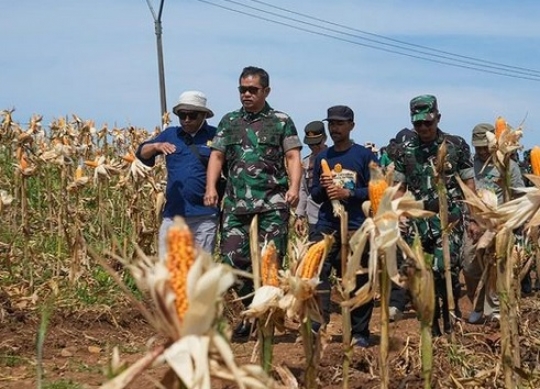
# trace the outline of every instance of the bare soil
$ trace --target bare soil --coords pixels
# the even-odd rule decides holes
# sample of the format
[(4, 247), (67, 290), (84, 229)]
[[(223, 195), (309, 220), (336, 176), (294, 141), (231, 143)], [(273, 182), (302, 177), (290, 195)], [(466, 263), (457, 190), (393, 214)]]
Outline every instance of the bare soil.
[[(43, 353), (44, 380), (52, 388), (96, 388), (106, 381), (104, 373), (114, 346), (119, 346), (122, 359), (132, 364), (160, 340), (138, 312), (130, 308), (116, 311), (93, 312), (65, 315), (60, 312), (54, 313), (47, 331)], [(456, 327), (456, 341), (452, 346), (448, 335), (434, 340), (434, 388), (494, 388), (501, 387), (500, 375), (495, 368), (498, 361), (499, 335), (497, 322), (473, 326), (460, 321)], [(31, 315), (12, 309), (0, 324), (0, 388), (36, 388), (36, 335), (40, 321)], [(419, 343), (419, 324), (413, 311), (408, 311), (402, 321), (391, 324), (390, 356), (391, 388), (421, 388), (423, 384), (420, 376)], [(372, 346), (366, 349), (355, 348), (349, 388), (375, 388), (380, 386), (378, 364), (380, 323), (379, 319), (380, 309), (376, 306), (371, 324)], [(323, 353), (319, 373), (322, 388), (342, 388), (341, 317), (336, 309), (327, 330), (332, 338)], [(295, 330), (275, 334), (274, 363), (286, 366), (302, 385), (304, 368), (303, 349)], [(529, 372), (538, 375), (539, 357), (538, 336), (532, 333), (523, 333), (522, 356), (525, 377)], [(151, 388), (161, 378), (165, 371), (162, 366), (151, 369), (129, 387), (133, 389)], [(247, 341), (233, 341), (233, 348), (239, 363), (249, 363), (255, 343), (252, 339)], [(525, 306), (532, 306), (522, 310), (522, 322), (538, 324), (538, 304), (536, 298), (528, 297), (522, 300)], [(470, 306), (467, 298), (461, 298), (460, 306), (465, 318), (469, 315)], [(223, 389), (234, 387), (215, 381), (215, 387)], [(50, 384), (59, 382), (66, 386), (54, 386)]]

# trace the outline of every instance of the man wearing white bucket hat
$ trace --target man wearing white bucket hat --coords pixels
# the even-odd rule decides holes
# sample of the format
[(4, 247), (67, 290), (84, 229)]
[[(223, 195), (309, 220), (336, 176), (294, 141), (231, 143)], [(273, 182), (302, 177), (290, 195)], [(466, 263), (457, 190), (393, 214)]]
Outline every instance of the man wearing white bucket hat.
[(167, 175), (166, 201), (163, 212), (163, 219), (159, 233), (159, 244), (158, 253), (160, 258), (164, 260), (166, 253), (166, 232), (175, 216), (183, 216), (194, 235), (196, 244), (211, 253), (214, 248), (219, 212), (217, 207), (206, 207), (203, 202), (206, 185), (206, 170), (211, 150), (209, 145), (216, 132), (216, 128), (208, 124), (206, 119), (213, 117), (214, 113), (207, 106), (207, 99), (203, 92), (195, 91), (186, 91), (181, 94), (177, 103), (172, 110), (179, 117), (180, 125), (168, 127), (154, 138), (141, 144), (135, 154), (145, 165), (154, 166), (156, 155), (165, 155)]

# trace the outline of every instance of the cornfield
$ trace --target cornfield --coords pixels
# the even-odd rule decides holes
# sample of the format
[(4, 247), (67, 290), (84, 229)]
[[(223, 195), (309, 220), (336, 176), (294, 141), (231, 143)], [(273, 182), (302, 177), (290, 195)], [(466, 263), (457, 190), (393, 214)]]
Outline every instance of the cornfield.
[[(427, 326), (432, 316), (431, 275), (418, 245), (408, 246), (400, 235), (398, 223), (402, 217), (424, 217), (428, 214), (408, 194), (398, 201), (392, 199), (397, 190), (376, 166), (372, 166), (372, 195), (365, 211), (368, 222), (353, 237), (346, 248), (347, 272), (336, 284), (341, 291), (344, 313), (382, 292), (380, 321), (371, 325), (381, 331), (381, 345), (361, 351), (339, 341), (348, 337), (324, 327), (316, 334), (311, 331), (313, 322), (322, 322), (316, 298), (321, 266), (334, 240), (331, 235), (310, 244), (298, 238), (291, 241), (286, 268), (280, 268), (284, 258), (277, 258), (274, 242), (251, 242), (256, 290), (252, 305), (239, 315), (258, 322), (260, 364), (256, 364), (257, 344), (247, 351), (231, 342), (231, 318), (226, 315), (230, 302), (225, 296), (237, 274), (194, 246), (190, 232), (182, 219), (176, 219), (168, 234), (168, 255), (164, 263), (156, 260), (157, 236), (167, 174), (161, 161), (151, 170), (133, 156), (139, 144), (158, 133), (139, 128), (96, 127), (95, 123), (72, 115), (45, 125), (37, 114), (24, 126), (14, 120), (13, 111), (2, 111), (0, 132), (0, 267), (0, 323), (13, 321), (13, 307), (34, 317), (41, 325), (38, 331), (35, 384), (40, 387), (48, 371), (42, 367), (47, 327), (57, 311), (67, 316), (84, 312), (107, 316), (117, 329), (115, 310), (130, 305), (136, 308), (161, 341), (146, 344), (144, 355), (128, 367), (116, 348), (107, 354), (107, 377), (100, 379), (103, 388), (121, 388), (137, 384), (136, 378), (155, 363), (167, 367), (161, 385), (168, 388), (244, 387), (249, 388), (319, 387), (448, 388), (501, 388), (518, 379), (522, 388), (540, 388), (540, 332), (536, 323), (515, 320), (502, 338), (486, 338), (466, 330), (463, 320), (456, 323), (455, 338), (432, 340)], [(507, 208), (491, 209), (470, 193), (466, 200), (474, 205), (473, 216), (494, 228), (510, 228), (514, 209), (524, 209), (519, 222), (531, 228), (529, 251), (525, 253), (503, 247), (509, 258), (508, 280), (527, 262), (540, 262), (538, 239), (538, 191), (529, 190), (519, 204), (509, 202)], [(413, 322), (415, 336), (407, 335), (397, 351), (394, 340), (402, 323), (388, 323), (388, 295), (390, 280), (409, 286), (420, 322)], [(520, 311), (509, 309), (510, 313), (537, 320), (538, 301), (524, 301)], [(353, 296), (351, 280), (362, 271), (369, 274), (369, 283)], [(502, 129), (500, 136), (508, 141), (497, 148), (502, 163), (512, 141), (512, 129)], [(395, 258), (398, 249), (408, 258), (408, 274), (398, 274)], [(362, 269), (358, 260), (367, 242), (371, 242), (369, 268)], [(291, 330), (300, 336), (290, 344), (278, 344)], [(0, 382), (16, 382), (15, 376), (0, 374)], [(6, 349), (0, 340), (0, 367)], [(519, 349), (510, 350), (516, 342), (526, 348)], [(507, 260), (502, 252), (496, 261)]]

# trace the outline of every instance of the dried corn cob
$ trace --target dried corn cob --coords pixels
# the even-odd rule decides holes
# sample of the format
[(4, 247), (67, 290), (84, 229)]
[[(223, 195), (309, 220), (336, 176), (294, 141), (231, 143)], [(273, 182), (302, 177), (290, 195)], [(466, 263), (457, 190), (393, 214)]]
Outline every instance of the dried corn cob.
[(499, 139), (501, 135), (507, 128), (507, 123), (505, 119), (503, 117), (499, 116), (496, 121), (495, 126), (495, 133), (496, 139)]
[(135, 156), (132, 152), (128, 152), (121, 158), (125, 161), (129, 163), (131, 163), (135, 160)]
[(277, 287), (279, 284), (278, 277), (279, 263), (278, 265), (277, 250), (274, 241), (271, 241), (263, 247), (261, 258), (261, 271), (262, 285), (275, 286)]
[(179, 319), (182, 321), (184, 315), (188, 308), (187, 288), (186, 287), (188, 272), (193, 264), (195, 259), (195, 250), (193, 236), (183, 219), (177, 218), (167, 232), (167, 256), (166, 263), (170, 276), (169, 282), (172, 289), (175, 293), (176, 297), (176, 308)]
[(329, 175), (331, 175), (331, 170), (329, 166), (327, 161), (324, 159), (322, 159), (321, 162), (321, 168), (323, 173)]
[(77, 180), (81, 178), (83, 174), (83, 169), (81, 165), (80, 165), (76, 168), (75, 175), (75, 179)]
[(371, 204), (372, 214), (374, 217), (376, 214), (378, 209), (385, 190), (388, 188), (388, 184), (381, 170), (375, 162), (370, 162), (370, 180), (368, 186), (368, 193)]
[(21, 170), (23, 171), (29, 167), (29, 165), (24, 153), (23, 151), (20, 156), (19, 163)]
[(540, 176), (540, 147), (536, 146), (534, 146), (531, 151), (530, 154), (530, 160), (532, 171), (534, 175)]
[(90, 167), (95, 168), (100, 164), (98, 164), (98, 160), (96, 157), (96, 160), (88, 160), (84, 161), (84, 163), (85, 165)]
[(305, 278), (309, 279), (315, 276), (318, 269), (323, 256), (326, 243), (324, 239), (312, 245), (308, 250), (304, 259), (301, 273), (301, 278)]

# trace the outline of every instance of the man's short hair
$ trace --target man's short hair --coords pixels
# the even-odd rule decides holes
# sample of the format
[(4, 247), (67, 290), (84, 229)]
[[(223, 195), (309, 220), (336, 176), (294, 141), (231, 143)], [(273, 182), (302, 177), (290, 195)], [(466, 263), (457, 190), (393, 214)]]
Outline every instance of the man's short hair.
[(239, 82), (243, 79), (249, 76), (259, 76), (261, 86), (266, 89), (269, 85), (269, 76), (267, 72), (263, 69), (258, 67), (250, 66), (244, 68), (239, 78)]

